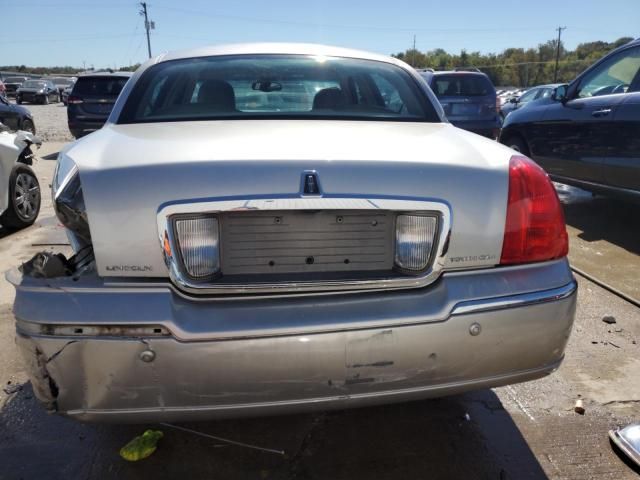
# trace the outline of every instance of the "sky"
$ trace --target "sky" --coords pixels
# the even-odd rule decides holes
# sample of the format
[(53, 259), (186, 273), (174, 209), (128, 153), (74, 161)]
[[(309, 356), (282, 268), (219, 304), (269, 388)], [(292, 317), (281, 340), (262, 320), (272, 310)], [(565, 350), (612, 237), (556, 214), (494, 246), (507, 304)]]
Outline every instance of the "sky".
[[(201, 0), (148, 0), (148, 11), (156, 26), (151, 35), (152, 53), (156, 55), (165, 51), (213, 44), (264, 41), (276, 41), (322, 43), (388, 54), (396, 53), (412, 47), (415, 34), (416, 48), (422, 51), (440, 48), (456, 54), (461, 50), (499, 53), (507, 47), (533, 47), (555, 37), (557, 26), (567, 26), (562, 38), (566, 48), (573, 49), (580, 43), (594, 40), (612, 41), (623, 36), (640, 37), (640, 0), (551, 0), (490, 2), (475, 0), (434, 1), (394, 0), (233, 0), (224, 2)], [(0, 0), (0, 65), (57, 66), (67, 65), (79, 67), (112, 68), (146, 61), (147, 50), (143, 19), (138, 13), (139, 5), (137, 0)]]

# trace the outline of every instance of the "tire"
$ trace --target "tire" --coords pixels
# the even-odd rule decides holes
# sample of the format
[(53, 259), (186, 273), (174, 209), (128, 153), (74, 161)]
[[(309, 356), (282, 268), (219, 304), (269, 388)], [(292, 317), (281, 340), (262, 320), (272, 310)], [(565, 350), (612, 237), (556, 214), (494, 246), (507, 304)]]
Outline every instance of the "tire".
[(48, 105), (49, 103), (49, 97), (48, 95), (44, 95), (42, 102), (43, 105)]
[(30, 132), (35, 135), (36, 132), (35, 127), (33, 121), (29, 119), (25, 119), (22, 124), (21, 130), (29, 131)]
[(509, 137), (502, 143), (507, 146), (525, 155), (529, 156), (529, 149), (527, 144), (525, 140), (517, 134), (513, 136)]
[(35, 221), (39, 213), (41, 201), (41, 195), (39, 183), (32, 169), (25, 165), (21, 164), (17, 164), (12, 171), (9, 180), (9, 204), (7, 209), (0, 217), (0, 224), (9, 229), (20, 229), (32, 225)]
[(22, 100), (21, 97), (16, 97), (16, 102), (18, 105), (22, 104)]

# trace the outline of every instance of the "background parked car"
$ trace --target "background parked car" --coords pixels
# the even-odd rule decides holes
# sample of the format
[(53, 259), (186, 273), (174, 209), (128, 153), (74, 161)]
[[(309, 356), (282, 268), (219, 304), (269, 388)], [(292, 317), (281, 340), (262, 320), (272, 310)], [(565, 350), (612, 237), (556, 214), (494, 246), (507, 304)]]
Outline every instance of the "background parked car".
[(61, 99), (63, 104), (66, 105), (68, 104), (68, 98), (70, 95), (73, 89), (73, 85), (72, 85), (63, 89), (62, 93), (61, 94)]
[(14, 229), (23, 228), (33, 224), (39, 213), (41, 201), (41, 193), (39, 183), (35, 174), (31, 168), (33, 154), (31, 150), (31, 145), (41, 146), (41, 141), (31, 133), (23, 132), (11, 133), (7, 127), (0, 122), (0, 225), (6, 228)]
[(70, 87), (72, 88), (77, 80), (77, 77), (47, 77), (43, 79), (52, 82), (57, 88), (59, 92), (61, 99), (62, 99), (63, 92), (66, 88)]
[(51, 82), (47, 80), (27, 80), (19, 87), (16, 93), (16, 102), (19, 104), (26, 102), (31, 103), (39, 103), (43, 104), (56, 103), (60, 101), (60, 95), (56, 86)]
[(11, 97), (15, 97), (17, 90), (24, 82), (28, 80), (28, 77), (22, 76), (11, 76), (4, 78), (4, 82), (6, 89), (6, 96)]
[(434, 72), (424, 71), (420, 73), (425, 79), (439, 100), (450, 122), (456, 126), (490, 138), (497, 138), (501, 124), (498, 112), (498, 106), (495, 88), (487, 75), (478, 71), (442, 71)]
[(0, 97), (2, 97), (6, 96), (6, 87), (2, 80), (0, 78)]
[(132, 72), (101, 72), (80, 76), (67, 100), (68, 104), (67, 113), (69, 130), (74, 137), (78, 138), (101, 128), (109, 116), (116, 100), (122, 89), (132, 74)]
[(556, 101), (549, 103), (535, 104), (511, 113), (505, 120), (500, 141), (530, 156), (546, 169), (552, 179), (588, 190), (640, 199), (640, 90), (640, 39), (631, 42), (611, 52), (581, 74), (569, 84), (557, 87), (553, 96)]
[(546, 99), (550, 99), (554, 90), (559, 84), (550, 84), (548, 85), (543, 85), (531, 88), (520, 96), (512, 96), (509, 100), (504, 103), (500, 109), (500, 114), (503, 119), (511, 112), (520, 108), (531, 102)]
[(31, 113), (27, 108), (17, 105), (12, 104), (4, 97), (0, 96), (0, 123), (4, 124), (8, 129), (13, 131), (20, 130), (28, 131), (35, 134), (35, 127), (33, 117)]

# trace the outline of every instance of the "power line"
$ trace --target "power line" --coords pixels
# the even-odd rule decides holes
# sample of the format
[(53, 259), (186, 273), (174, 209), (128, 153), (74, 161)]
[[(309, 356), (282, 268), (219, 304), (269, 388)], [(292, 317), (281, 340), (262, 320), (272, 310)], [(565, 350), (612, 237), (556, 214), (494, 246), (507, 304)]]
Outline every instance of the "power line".
[(199, 17), (204, 17), (233, 20), (238, 21), (288, 25), (304, 27), (317, 27), (339, 29), (385, 30), (395, 32), (407, 31), (412, 32), (420, 31), (431, 32), (494, 32), (515, 31), (519, 32), (524, 30), (533, 31), (544, 31), (551, 27), (539, 27), (505, 28), (501, 27), (491, 28), (464, 28), (460, 27), (456, 28), (408, 27), (402, 27), (378, 25), (348, 24), (325, 24), (288, 20), (273, 19), (218, 13), (160, 5), (154, 5), (154, 7)]

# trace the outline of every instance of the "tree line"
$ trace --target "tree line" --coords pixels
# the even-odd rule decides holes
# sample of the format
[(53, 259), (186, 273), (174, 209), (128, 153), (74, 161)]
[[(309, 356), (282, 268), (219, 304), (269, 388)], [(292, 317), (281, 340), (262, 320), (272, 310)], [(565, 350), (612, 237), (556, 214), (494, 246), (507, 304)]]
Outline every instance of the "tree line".
[[(550, 40), (533, 48), (508, 48), (498, 54), (492, 53), (469, 52), (464, 49), (458, 54), (451, 54), (440, 48), (422, 52), (416, 49), (411, 49), (392, 55), (417, 68), (432, 68), (436, 70), (452, 70), (456, 68), (477, 68), (488, 75), (496, 86), (506, 86), (525, 87), (543, 84), (554, 83), (554, 76), (557, 40)], [(560, 45), (557, 82), (567, 82), (611, 50), (627, 43), (634, 39), (630, 37), (623, 37), (613, 42), (596, 41), (579, 44), (574, 51), (566, 50), (561, 41)]]
[[(451, 54), (440, 48), (422, 52), (416, 49), (411, 49), (392, 55), (417, 68), (432, 68), (436, 70), (452, 70), (456, 68), (477, 68), (487, 74), (496, 86), (505, 86), (526, 87), (554, 82), (554, 76), (557, 40), (553, 39), (541, 44), (536, 48), (508, 48), (498, 54), (492, 53), (469, 52), (464, 49), (458, 54)], [(567, 50), (561, 41), (557, 82), (568, 82), (586, 68), (611, 50), (631, 41), (633, 37), (623, 37), (613, 42), (596, 41), (579, 44), (574, 51)], [(22, 72), (36, 75), (75, 74), (82, 72), (81, 68), (68, 66), (52, 67), (30, 67), (23, 65), (0, 66), (0, 71)], [(118, 68), (119, 71), (135, 71), (140, 64)]]

